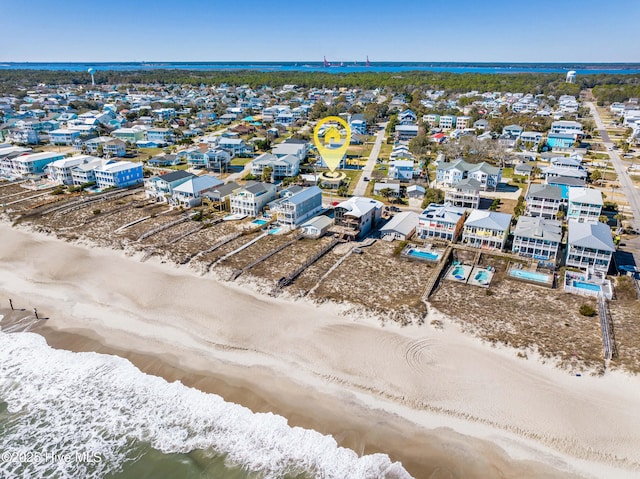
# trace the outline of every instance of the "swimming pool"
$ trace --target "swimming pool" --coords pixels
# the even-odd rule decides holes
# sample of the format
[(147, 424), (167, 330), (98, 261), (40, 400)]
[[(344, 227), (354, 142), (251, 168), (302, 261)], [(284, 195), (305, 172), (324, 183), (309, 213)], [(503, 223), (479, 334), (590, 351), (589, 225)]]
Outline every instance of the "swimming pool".
[(456, 266), (453, 270), (451, 274), (457, 279), (461, 279), (459, 280), (465, 279), (466, 275), (465, 267), (461, 266)]
[(549, 275), (541, 273), (519, 269), (513, 269), (508, 273), (513, 277), (531, 281), (543, 283), (548, 283), (550, 279)]
[(411, 256), (418, 257), (416, 258), (432, 261), (436, 261), (439, 259), (440, 255), (437, 253), (429, 252), (416, 249), (410, 249), (407, 254)]
[(591, 291), (600, 292), (601, 290), (601, 286), (596, 284), (588, 283), (582, 281), (578, 281), (574, 280), (573, 283), (573, 287), (581, 289), (583, 289)]
[(270, 236), (271, 235), (274, 235), (279, 233), (281, 230), (281, 228), (274, 228), (269, 231)]
[(267, 220), (261, 219), (254, 219), (256, 220), (252, 221), (252, 224), (259, 225), (261, 226), (267, 224), (268, 222)]
[(489, 276), (487, 271), (486, 270), (482, 270), (478, 272), (474, 278), (474, 279), (480, 283), (484, 283), (488, 282)]

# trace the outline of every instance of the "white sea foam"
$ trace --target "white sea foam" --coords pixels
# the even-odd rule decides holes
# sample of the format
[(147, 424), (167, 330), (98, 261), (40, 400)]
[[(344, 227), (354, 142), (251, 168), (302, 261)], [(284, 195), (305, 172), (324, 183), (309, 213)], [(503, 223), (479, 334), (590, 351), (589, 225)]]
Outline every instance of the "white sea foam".
[(124, 358), (96, 353), (75, 353), (50, 348), (41, 336), (30, 333), (0, 334), (0, 400), (7, 402), (11, 420), (8, 429), (0, 438), (0, 451), (35, 451), (58, 456), (70, 453), (91, 457), (98, 453), (101, 462), (71, 461), (36, 463), (0, 462), (0, 478), (54, 477), (59, 478), (99, 478), (116, 471), (126, 460), (132, 443), (142, 441), (165, 453), (176, 452), (184, 453), (197, 449), (211, 449), (227, 456), (230, 461), (269, 479), (304, 473), (323, 478), (403, 479), (411, 477), (399, 463), (392, 463), (384, 453), (359, 457), (353, 450), (339, 447), (333, 438), (312, 430), (288, 426), (285, 418), (272, 414), (254, 414), (249, 409), (225, 401), (217, 395), (204, 393), (176, 382), (168, 383), (162, 378), (144, 374)]

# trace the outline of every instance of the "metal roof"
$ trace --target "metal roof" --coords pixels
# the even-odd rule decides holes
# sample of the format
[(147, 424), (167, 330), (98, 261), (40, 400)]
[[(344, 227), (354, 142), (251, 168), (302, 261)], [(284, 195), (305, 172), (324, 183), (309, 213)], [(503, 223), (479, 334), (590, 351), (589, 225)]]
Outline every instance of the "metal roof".
[(594, 223), (587, 222), (583, 223), (573, 220), (569, 220), (568, 225), (568, 245), (571, 246), (587, 248), (604, 251), (613, 252), (615, 251), (610, 228), (605, 224), (600, 222)]

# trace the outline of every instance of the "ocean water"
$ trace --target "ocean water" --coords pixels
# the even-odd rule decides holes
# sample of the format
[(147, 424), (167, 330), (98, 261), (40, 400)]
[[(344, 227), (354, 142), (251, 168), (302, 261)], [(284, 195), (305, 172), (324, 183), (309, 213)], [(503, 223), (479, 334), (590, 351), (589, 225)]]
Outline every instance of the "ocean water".
[[(570, 70), (574, 70), (579, 74), (640, 74), (640, 64), (636, 63), (477, 63), (443, 62), (372, 62), (368, 68), (364, 61), (355, 61), (343, 62), (343, 66), (331, 67), (324, 67), (322, 62), (302, 62), (118, 62), (42, 63), (22, 62), (0, 63), (0, 71), (14, 69), (86, 71), (89, 67), (101, 71), (121, 71), (175, 69), (179, 70), (220, 71), (252, 70), (265, 72), (278, 71), (324, 72), (333, 73), (378, 72), (430, 71), (435, 72), (508, 74), (509, 73), (565, 73)], [(339, 65), (341, 62), (332, 62)]]
[(40, 335), (26, 332), (0, 333), (0, 478), (5, 479), (49, 478), (54, 479), (176, 479), (314, 478), (335, 479), (407, 479), (411, 477), (399, 463), (392, 463), (384, 453), (359, 457), (353, 450), (339, 447), (333, 438), (311, 430), (288, 426), (285, 418), (273, 414), (255, 413), (239, 405), (226, 402), (220, 397), (143, 373), (125, 359), (115, 356), (93, 353), (77, 353), (50, 348)]

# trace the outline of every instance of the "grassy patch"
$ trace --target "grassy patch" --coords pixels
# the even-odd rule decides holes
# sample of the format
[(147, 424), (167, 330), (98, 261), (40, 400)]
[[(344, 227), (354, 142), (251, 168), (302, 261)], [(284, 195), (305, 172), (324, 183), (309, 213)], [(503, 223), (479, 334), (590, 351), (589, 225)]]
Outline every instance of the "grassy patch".
[(236, 157), (231, 160), (231, 165), (234, 166), (244, 166), (248, 163), (254, 159), (254, 158), (249, 157), (245, 158)]

